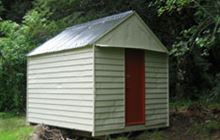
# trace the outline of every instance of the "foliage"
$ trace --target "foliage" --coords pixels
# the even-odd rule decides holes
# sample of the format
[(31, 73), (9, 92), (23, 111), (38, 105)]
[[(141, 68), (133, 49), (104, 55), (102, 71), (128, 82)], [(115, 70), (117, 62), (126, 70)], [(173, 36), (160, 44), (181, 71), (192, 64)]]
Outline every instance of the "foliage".
[(19, 24), (10, 20), (5, 20), (0, 23), (0, 29), (2, 36), (0, 39), (0, 61), (1, 68), (0, 75), (0, 93), (2, 98), (0, 101), (0, 110), (7, 110), (16, 109), (13, 111), (23, 111), (24, 106), (25, 102), (26, 84), (26, 54), (37, 45), (41, 42), (45, 40), (51, 32), (53, 32), (54, 27), (53, 24), (45, 19), (43, 15), (34, 10), (27, 13), (24, 17), (22, 24)]
[(220, 94), (219, 90), (220, 84), (219, 76), (220, 72), (220, 25), (220, 12), (219, 14), (220, 5), (220, 1), (198, 0), (158, 0), (154, 1), (136, 0), (118, 0), (117, 2), (109, 0), (62, 0), (58, 1), (54, 0), (0, 0), (0, 89), (0, 110), (25, 111), (26, 83), (26, 54), (39, 45), (67, 27), (90, 20), (112, 14), (132, 9), (137, 12), (158, 36), (170, 51), (170, 87), (171, 97), (175, 99), (179, 98), (196, 99), (203, 97), (208, 98), (209, 101), (219, 99)]
[(0, 113), (0, 140), (28, 140), (33, 130), (31, 127), (25, 125), (25, 118), (22, 116), (18, 116), (14, 114), (10, 113)]
[[(36, 0), (32, 2), (32, 5), (26, 7), (23, 19), (17, 18), (13, 16), (8, 16), (11, 14), (10, 7), (17, 7), (14, 9), (20, 9), (20, 5), (17, 6), (7, 1), (3, 1), (4, 6), (5, 10), (2, 14), (0, 12), (2, 18), (4, 18), (0, 23), (0, 67), (0, 96), (2, 97), (0, 101), (0, 110), (6, 111), (10, 111), (21, 112), (25, 111), (26, 85), (26, 54), (31, 50), (42, 43), (46, 40), (50, 38), (58, 32), (69, 26), (89, 20), (100, 17), (117, 12), (128, 9), (130, 5), (127, 5), (128, 1), (119, 1), (116, 5), (110, 1), (105, 1), (105, 2), (97, 0), (97, 2), (84, 0), (83, 1), (75, 0), (64, 1), (46, 0)], [(134, 3), (131, 2), (131, 5), (140, 5), (143, 1)], [(20, 13), (14, 13), (14, 15), (21, 16)], [(25, 2), (25, 0), (21, 2), (15, 0), (16, 3), (22, 2), (21, 3)], [(28, 9), (32, 7), (31, 11)]]
[(196, 0), (168, 0), (160, 2), (159, 0), (155, 3), (159, 6), (158, 14), (161, 16), (166, 16), (167, 13), (172, 16), (176, 14), (180, 15), (184, 12), (189, 12), (192, 16), (190, 26), (180, 31), (172, 45), (172, 49), (170, 49), (171, 63), (177, 64), (173, 67), (176, 74), (174, 75), (170, 74), (177, 78), (172, 78), (173, 82), (171, 87), (176, 89), (173, 94), (178, 98), (186, 97), (193, 99), (197, 99), (204, 95), (206, 95), (213, 92), (212, 96), (219, 96), (220, 92), (215, 92), (219, 87), (219, 81), (215, 81), (216, 77), (219, 73), (219, 68), (216, 55), (213, 57), (213, 51), (218, 54), (220, 51), (219, 45), (220, 31), (220, 1)]

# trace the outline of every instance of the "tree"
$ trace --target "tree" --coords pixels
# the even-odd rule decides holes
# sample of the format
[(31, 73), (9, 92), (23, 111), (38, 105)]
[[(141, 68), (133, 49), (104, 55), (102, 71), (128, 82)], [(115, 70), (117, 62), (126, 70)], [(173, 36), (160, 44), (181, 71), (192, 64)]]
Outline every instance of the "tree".
[(0, 89), (0, 111), (5, 110), (24, 111), (26, 92), (26, 54), (31, 50), (50, 38), (67, 27), (93, 19), (129, 10), (135, 10), (151, 28), (167, 47), (170, 52), (170, 88), (172, 98), (180, 98), (199, 99), (203, 93), (209, 99), (220, 99), (220, 62), (219, 58), (220, 48), (220, 29), (219, 25), (220, 21), (220, 4), (219, 0), (155, 0), (148, 1), (144, 0), (120, 0), (116, 1), (106, 0), (58, 0), (0, 0)]

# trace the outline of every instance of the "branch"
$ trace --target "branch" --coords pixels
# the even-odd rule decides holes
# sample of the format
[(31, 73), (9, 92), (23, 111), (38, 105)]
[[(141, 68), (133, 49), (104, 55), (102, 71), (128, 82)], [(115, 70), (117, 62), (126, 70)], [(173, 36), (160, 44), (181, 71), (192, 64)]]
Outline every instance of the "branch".
[(211, 18), (208, 18), (206, 19), (198, 25), (197, 31), (192, 35), (187, 44), (192, 47), (190, 47), (190, 53), (192, 51), (193, 45), (194, 47), (196, 37), (205, 29), (210, 25), (213, 23), (213, 19), (212, 21)]
[(203, 6), (198, 2), (195, 0), (193, 0), (191, 1), (198, 5), (198, 7), (199, 7), (208, 15), (214, 20), (215, 20), (215, 16), (213, 16), (210, 12), (206, 10), (207, 9), (203, 7), (205, 6)]

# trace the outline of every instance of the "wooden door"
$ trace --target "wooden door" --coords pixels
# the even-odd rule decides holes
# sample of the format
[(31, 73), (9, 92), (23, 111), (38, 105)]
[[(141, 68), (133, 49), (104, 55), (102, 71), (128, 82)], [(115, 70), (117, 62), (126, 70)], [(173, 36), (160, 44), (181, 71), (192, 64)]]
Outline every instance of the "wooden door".
[(126, 112), (126, 125), (133, 125), (144, 124), (145, 122), (145, 76), (144, 57), (144, 51), (142, 50), (130, 49), (126, 49), (125, 52), (125, 74), (126, 80), (125, 78), (125, 83), (126, 91), (125, 89), (126, 97), (126, 104), (126, 108), (125, 106)]

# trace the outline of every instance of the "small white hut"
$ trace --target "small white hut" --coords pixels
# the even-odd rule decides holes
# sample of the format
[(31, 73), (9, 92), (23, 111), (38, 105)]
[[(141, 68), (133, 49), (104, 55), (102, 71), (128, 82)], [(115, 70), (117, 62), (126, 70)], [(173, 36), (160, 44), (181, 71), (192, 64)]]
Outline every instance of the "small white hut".
[(32, 123), (42, 123), (48, 125), (89, 132), (93, 136), (97, 136), (132, 131), (165, 127), (169, 126), (169, 118), (168, 73), (168, 51), (138, 15), (133, 10), (122, 13), (106, 17), (68, 28), (42, 45), (38, 47), (28, 54), (27, 73), (27, 122)]

